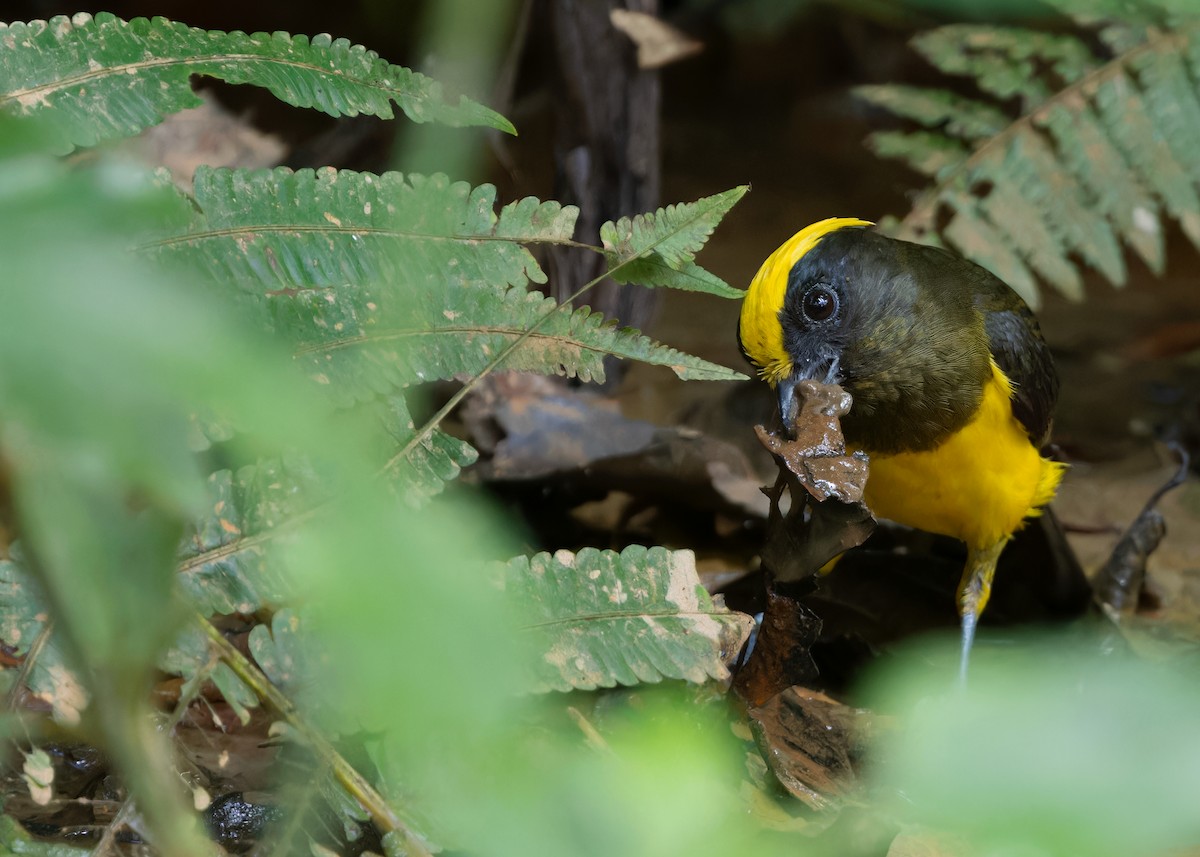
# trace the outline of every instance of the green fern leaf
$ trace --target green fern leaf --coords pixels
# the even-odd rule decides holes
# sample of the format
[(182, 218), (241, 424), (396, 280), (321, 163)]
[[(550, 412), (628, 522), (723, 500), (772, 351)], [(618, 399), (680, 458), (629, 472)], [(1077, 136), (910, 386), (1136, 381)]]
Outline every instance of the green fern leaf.
[(166, 115), (201, 103), (189, 84), (191, 75), (208, 75), (231, 83), (259, 85), (290, 105), (317, 109), (333, 116), (365, 114), (391, 119), (393, 102), (413, 121), (432, 121), (455, 125), (482, 125), (514, 133), (511, 124), (500, 115), (468, 99), (448, 102), (438, 83), (408, 69), (389, 64), (374, 53), (343, 39), (259, 33), (252, 35), (201, 30), (162, 18), (123, 20), (105, 12), (94, 16), (84, 14), (0, 26), (0, 109), (16, 115), (43, 116), (57, 134), (61, 151), (135, 134), (161, 121)]
[[(89, 695), (83, 683), (66, 660), (56, 635), (47, 629), (49, 610), (39, 582), (21, 563), (19, 545), (11, 559), (0, 560), (0, 639), (15, 655), (33, 658), (25, 676), (26, 687), (36, 697), (49, 705), (54, 719), (58, 722), (71, 727), (78, 726), (89, 701)], [(36, 642), (39, 651), (31, 655)]]
[[(41, 594), (38, 582), (18, 559), (0, 561), (0, 637), (15, 655), (32, 658), (25, 677), (25, 686), (33, 695), (49, 705), (54, 720), (68, 726), (77, 726), (90, 700), (81, 680), (65, 659), (57, 633), (48, 630), (47, 621), (50, 612)], [(249, 722), (248, 709), (257, 705), (257, 697), (225, 664), (213, 664), (206, 637), (189, 625), (159, 660), (159, 667), (168, 673), (190, 680), (203, 672), (217, 687), (243, 723)], [(35, 646), (41, 635), (49, 633), (47, 637)]]
[[(1067, 167), (1067, 171), (1086, 185), (1086, 198), (1095, 201), (1095, 209), (1116, 227), (1151, 270), (1161, 273), (1165, 265), (1164, 245), (1157, 205), (1128, 166), (1117, 142), (1109, 137), (1095, 111), (1085, 102), (1080, 92), (1066, 95), (1035, 118), (1038, 127), (1046, 129), (1054, 141), (1056, 153)], [(1120, 271), (1119, 247), (1115, 236), (1109, 229), (1103, 237), (1106, 252), (1111, 254), (1106, 271)], [(1109, 279), (1120, 283), (1124, 277), (1122, 272)], [(1094, 220), (1090, 206), (1086, 218)]]
[[(1139, 86), (1131, 77), (1123, 73), (1117, 73), (1099, 83), (1092, 97), (1103, 125), (1110, 132), (1115, 143), (1146, 191), (1161, 200), (1168, 214), (1177, 221), (1195, 246), (1200, 247), (1200, 196), (1168, 146), (1155, 129), (1149, 115)], [(1158, 215), (1159, 205), (1155, 202), (1145, 208), (1134, 209), (1133, 216), (1136, 231), (1148, 234), (1144, 239), (1162, 243)]]
[(447, 484), (458, 477), (462, 468), (472, 464), (478, 459), (478, 452), (468, 443), (435, 429), (403, 457), (394, 458), (396, 450), (405, 446), (417, 432), (405, 400), (399, 395), (393, 395), (367, 405), (376, 411), (391, 444), (376, 459), (394, 461), (388, 473), (389, 483), (404, 502), (411, 507), (419, 507), (444, 489)]
[(1052, 91), (1039, 72), (1041, 65), (1047, 65), (1064, 80), (1076, 81), (1098, 64), (1084, 44), (1072, 36), (1042, 33), (1025, 29), (964, 24), (946, 26), (920, 35), (913, 40), (913, 47), (946, 74), (971, 75), (980, 88), (1002, 100), (1019, 95), (1030, 107), (1042, 104)]
[[(1068, 169), (1061, 168), (1055, 152), (1047, 138), (1032, 128), (1025, 128), (1015, 137), (1009, 156), (1023, 165), (1013, 174), (1029, 178), (1019, 188), (1032, 201), (1055, 214), (1046, 219), (1062, 250), (1079, 252), (1085, 260), (1098, 269), (1113, 283), (1125, 283), (1126, 273), (1119, 245), (1106, 219), (1096, 210), (1095, 197), (1088, 192), (1087, 186)], [(1023, 166), (1032, 168), (1027, 174)], [(1072, 297), (1081, 297), (1081, 291)]]
[(256, 171), (200, 168), (196, 174), (193, 192), (195, 214), (187, 227), (142, 246), (143, 253), (255, 292), (386, 282), (423, 287), (448, 280), (473, 283), (522, 285), (547, 279), (524, 244), (569, 242), (578, 213), (577, 208), (528, 198), (509, 204), (495, 214), (496, 188), (487, 184), (475, 187), (440, 176), (359, 173), (329, 169), (292, 171), (285, 168)]
[[(1165, 32), (1141, 19), (1118, 24), (1098, 19), (1094, 12), (1114, 5), (1094, 6), (1086, 22), (1099, 30), (1108, 51), (1073, 35), (962, 25), (941, 28), (918, 37), (913, 45), (943, 72), (967, 75), (996, 102), (907, 87), (869, 87), (860, 92), (864, 98), (926, 128), (920, 133), (879, 132), (868, 141), (879, 154), (903, 160), (934, 180), (894, 231), (901, 237), (927, 241), (939, 234), (952, 246), (996, 272), (1030, 300), (1037, 298), (1031, 271), (1072, 298), (1082, 297), (1082, 279), (1073, 260), (1082, 259), (1118, 286), (1127, 276), (1121, 244), (1127, 244), (1155, 272), (1165, 267), (1162, 213), (1178, 221), (1186, 234), (1200, 248), (1200, 148), (1193, 144), (1200, 135), (1200, 62), (1200, 22), (1179, 18), (1177, 29)], [(1021, 113), (1009, 113), (1013, 97), (1021, 99)], [(1067, 11), (1070, 0), (1056, 0)]]
[(159, 667), (168, 674), (181, 676), (187, 682), (210, 680), (244, 726), (249, 723), (252, 709), (258, 706), (259, 700), (254, 691), (240, 679), (226, 663), (216, 661), (208, 638), (195, 623), (187, 625), (159, 660)]
[(1009, 117), (997, 107), (955, 94), (938, 90), (899, 85), (865, 85), (854, 88), (855, 95), (876, 106), (881, 107), (901, 117), (912, 120), (927, 128), (942, 128), (948, 135), (969, 141), (990, 138), (1009, 125)]
[(965, 194), (948, 194), (945, 202), (955, 212), (944, 230), (945, 239), (962, 253), (995, 273), (1032, 306), (1037, 304), (1037, 289), (1035, 277), (1012, 242), (1011, 236), (999, 232), (979, 209), (978, 199)]
[(1193, 187), (1200, 178), (1200, 154), (1196, 145), (1197, 131), (1200, 127), (1200, 104), (1197, 100), (1196, 85), (1190, 77), (1185, 64), (1186, 57), (1177, 49), (1169, 49), (1172, 42), (1168, 41), (1164, 49), (1140, 52), (1131, 64), (1145, 94), (1148, 112), (1160, 137), (1165, 140), (1177, 162), (1185, 168)]
[(731, 299), (742, 299), (746, 292), (728, 284), (720, 278), (693, 262), (683, 262), (673, 268), (655, 254), (646, 257), (632, 260), (622, 265), (611, 277), (619, 283), (635, 283), (647, 286), (672, 288), (682, 290), (700, 292)]
[(979, 175), (996, 183), (980, 204), (980, 211), (992, 224), (1001, 225), (1013, 243), (1041, 276), (1054, 284), (1065, 294), (1076, 297), (1082, 293), (1082, 281), (1078, 272), (1068, 259), (1066, 249), (1059, 240), (1059, 229), (1051, 225), (1052, 215), (1044, 205), (1044, 194), (1036, 201), (1025, 194), (1023, 188), (1035, 185), (1037, 178), (1029, 163), (1021, 159), (1020, 150), (1010, 149), (993, 174), (990, 164), (982, 164)]
[(270, 627), (260, 624), (251, 629), (247, 643), (249, 650), (255, 661), (274, 685), (294, 699), (304, 691), (304, 681), (319, 673), (308, 663), (312, 655), (311, 647), (300, 632), (302, 617), (292, 607), (277, 611), (272, 617)]
[(264, 535), (271, 534), (301, 511), (299, 499), (305, 492), (298, 487), (313, 484), (315, 478), (295, 468), (286, 468), (277, 463), (266, 462), (240, 468), (236, 473), (225, 469), (209, 477), (211, 515), (195, 523), (193, 533), (180, 550), (178, 567), (180, 587), (191, 605), (202, 614), (253, 613), (264, 607), (282, 605), (294, 591), (288, 576), (269, 549)]
[(672, 205), (657, 211), (604, 223), (600, 231), (608, 266), (608, 274), (616, 282), (669, 287), (701, 291), (727, 298), (740, 298), (745, 295), (707, 272), (701, 275), (693, 260), (722, 218), (747, 192), (749, 186), (742, 186), (690, 203)]
[(677, 679), (699, 682), (729, 677), (725, 661), (740, 650), (752, 623), (749, 616), (731, 612), (710, 597), (698, 580), (693, 552), (631, 546), (620, 553), (585, 549), (575, 554), (566, 551), (512, 559), (503, 570), (505, 592), (522, 618), (540, 660), (533, 667), (536, 691), (586, 689)]
[(484, 369), (496, 355), (523, 336), (532, 325), (548, 318), (510, 354), (502, 368), (604, 381), (603, 357), (610, 356), (667, 366), (683, 379), (734, 380), (745, 377), (739, 373), (664, 346), (629, 329), (620, 329), (586, 307), (570, 311), (540, 293), (514, 289), (502, 292), (449, 282), (407, 293), (357, 286), (274, 295), (267, 300), (276, 330), (292, 338), (299, 363), (342, 406), (427, 381), (475, 375)]
[(907, 133), (886, 131), (873, 134), (867, 144), (878, 156), (901, 160), (914, 170), (924, 175), (935, 178), (957, 167), (969, 154), (969, 150), (955, 140), (941, 134), (920, 131)]
[[(178, 570), (180, 587), (192, 607), (203, 614), (250, 613), (289, 602), (294, 593), (290, 577), (280, 563), (274, 545), (280, 539), (286, 539), (288, 528), (329, 495), (328, 482), (299, 461), (263, 461), (239, 469), (218, 471), (209, 477), (210, 514), (194, 523), (192, 532), (180, 549)], [(421, 506), (478, 456), (471, 446), (436, 430), (405, 457), (395, 462), (388, 476), (393, 490), (412, 507)], [(377, 458), (390, 457), (416, 433), (404, 400), (397, 396), (368, 404), (383, 428), (380, 434), (387, 446), (379, 451)], [(190, 662), (195, 669), (197, 652), (177, 642), (173, 663), (178, 670)]]

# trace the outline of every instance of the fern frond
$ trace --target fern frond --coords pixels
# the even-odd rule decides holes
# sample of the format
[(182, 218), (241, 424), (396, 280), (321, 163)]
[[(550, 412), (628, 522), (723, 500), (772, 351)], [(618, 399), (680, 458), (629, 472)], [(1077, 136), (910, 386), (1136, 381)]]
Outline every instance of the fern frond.
[(933, 181), (894, 230), (900, 237), (927, 241), (939, 234), (948, 244), (996, 272), (1033, 303), (1036, 299), (1035, 275), (1075, 299), (1082, 295), (1082, 280), (1073, 259), (1082, 259), (1118, 286), (1127, 279), (1121, 243), (1128, 245), (1153, 271), (1161, 272), (1164, 266), (1163, 214), (1176, 220), (1195, 245), (1200, 248), (1200, 148), (1193, 142), (1200, 137), (1200, 64), (1189, 58), (1200, 55), (1200, 24), (1195, 17), (1179, 19), (1171, 31), (1140, 22), (1101, 21), (1092, 13), (1087, 24), (1098, 29), (1108, 52), (1074, 36), (1017, 29), (956, 25), (921, 35), (913, 43), (928, 60), (946, 73), (968, 75), (990, 100), (908, 87), (874, 86), (858, 90), (862, 97), (928, 129), (917, 133), (879, 132), (868, 141), (880, 155), (901, 159)]
[(924, 175), (935, 178), (957, 167), (969, 153), (967, 147), (955, 140), (941, 134), (923, 131), (909, 132), (881, 131), (873, 134), (870, 140), (870, 147), (878, 156), (902, 160), (912, 169)]
[(505, 593), (519, 613), (539, 659), (533, 666), (535, 687), (538, 691), (584, 689), (676, 679), (698, 682), (729, 677), (724, 661), (739, 650), (753, 620), (716, 603), (699, 583), (693, 552), (631, 546), (620, 553), (591, 549), (515, 558), (503, 570)]
[(667, 347), (631, 330), (618, 328), (587, 308), (562, 309), (553, 299), (517, 288), (502, 292), (449, 282), (407, 293), (357, 286), (274, 295), (267, 302), (276, 330), (293, 340), (296, 357), (312, 378), (343, 406), (419, 383), (479, 373), (505, 348), (520, 339), (532, 325), (541, 324), (507, 359), (501, 368), (604, 381), (603, 358), (611, 356), (666, 366), (683, 379), (736, 380), (744, 375)]
[(1009, 117), (998, 107), (944, 91), (901, 85), (866, 85), (855, 88), (855, 94), (867, 102), (885, 109), (898, 116), (912, 120), (926, 128), (943, 128), (950, 137), (970, 141), (989, 138), (1003, 130), (1009, 123)]
[[(265, 459), (234, 471), (222, 470), (209, 476), (210, 514), (193, 523), (191, 534), (184, 540), (178, 555), (178, 583), (190, 606), (203, 615), (249, 613), (291, 602), (294, 592), (291, 578), (279, 560), (278, 543), (286, 540), (289, 529), (330, 496), (330, 482), (298, 459), (285, 462)], [(406, 456), (395, 463), (387, 475), (394, 491), (411, 507), (420, 506), (478, 456), (472, 446), (435, 430)], [(367, 406), (382, 428), (380, 435), (387, 448), (379, 450), (379, 459), (392, 454), (416, 433), (404, 399), (397, 396), (372, 402)], [(174, 669), (195, 668), (198, 650), (181, 637), (170, 655)]]
[[(28, 691), (48, 705), (55, 720), (67, 726), (76, 727), (89, 703), (89, 695), (82, 680), (66, 659), (58, 635), (49, 623), (50, 609), (43, 596), (38, 581), (21, 560), (19, 546), (11, 559), (0, 561), (0, 638), (12, 653), (28, 659), (23, 682)], [(159, 660), (159, 668), (190, 680), (204, 671), (245, 724), (248, 720), (247, 709), (257, 704), (257, 699), (226, 665), (212, 663), (207, 642), (193, 627), (185, 629)]]
[(409, 69), (387, 63), (374, 52), (324, 34), (313, 37), (258, 33), (206, 31), (162, 18), (123, 20), (107, 13), (0, 25), (0, 110), (17, 115), (41, 115), (56, 132), (61, 151), (136, 134), (170, 114), (201, 103), (189, 84), (191, 75), (206, 75), (232, 83), (258, 85), (290, 105), (316, 109), (333, 116), (365, 114), (392, 119), (394, 102), (414, 122), (434, 121), (452, 125), (482, 125), (513, 133), (511, 123), (495, 112), (464, 97), (450, 103), (438, 83)]
[(194, 523), (192, 535), (184, 542), (179, 553), (179, 584), (190, 605), (203, 615), (242, 613), (253, 613), (264, 607), (282, 605), (294, 591), (287, 575), (265, 543), (264, 534), (271, 534), (302, 511), (298, 503), (304, 487), (311, 484), (312, 477), (273, 461), (240, 468), (236, 473), (225, 469), (209, 477), (211, 515)]
[(244, 726), (251, 718), (250, 709), (258, 707), (259, 699), (252, 689), (236, 675), (229, 665), (216, 659), (207, 636), (194, 623), (188, 623), (159, 660), (158, 667), (170, 675), (179, 675), (187, 682), (210, 680)]
[(748, 190), (748, 186), (741, 186), (694, 202), (671, 205), (656, 211), (604, 223), (600, 231), (611, 279), (620, 283), (638, 283), (648, 286), (660, 286), (705, 292), (727, 298), (742, 298), (745, 292), (730, 286), (693, 263), (694, 256), (702, 248), (721, 219)]
[(486, 183), (475, 188), (442, 175), (369, 174), (323, 168), (319, 170), (235, 170), (202, 168), (196, 172), (193, 192), (194, 216), (186, 227), (141, 247), (143, 253), (167, 263), (176, 263), (255, 293), (346, 284), (395, 283), (424, 287), (443, 281), (519, 285), (547, 280), (524, 243), (569, 243), (579, 211), (574, 207), (528, 198), (507, 205), (495, 213), (496, 189)]
[(256, 625), (249, 633), (247, 645), (255, 662), (275, 686), (285, 693), (294, 698), (303, 692), (302, 681), (318, 673), (309, 662), (313, 654), (312, 639), (306, 639), (300, 628), (308, 623), (302, 615), (289, 606), (272, 615), (269, 627), (265, 624)]
[(0, 560), (0, 639), (15, 655), (31, 659), (26, 668), (25, 685), (32, 694), (50, 706), (53, 719), (72, 728), (79, 725), (82, 712), (88, 707), (89, 695), (80, 678), (67, 662), (57, 639), (48, 626), (49, 608), (39, 582), (20, 560), (19, 546), (15, 548), (13, 558)]
[(411, 507), (419, 507), (444, 489), (446, 484), (457, 478), (463, 468), (472, 464), (478, 459), (478, 452), (468, 443), (436, 429), (423, 438), (403, 457), (393, 457), (397, 448), (405, 447), (417, 432), (406, 402), (401, 395), (392, 395), (367, 405), (376, 411), (391, 444), (382, 457), (392, 462), (386, 473), (389, 483), (402, 500)]

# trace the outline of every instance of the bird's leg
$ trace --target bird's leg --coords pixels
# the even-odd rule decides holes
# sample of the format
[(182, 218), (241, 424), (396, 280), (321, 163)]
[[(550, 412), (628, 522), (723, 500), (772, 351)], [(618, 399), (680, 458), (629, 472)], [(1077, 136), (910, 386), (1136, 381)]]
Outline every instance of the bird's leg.
[(1001, 551), (1009, 539), (1005, 538), (988, 547), (981, 548), (969, 547), (968, 558), (958, 589), (958, 603), (961, 620), (962, 642), (960, 669), (960, 682), (965, 685), (969, 659), (978, 620), (989, 599), (996, 567)]

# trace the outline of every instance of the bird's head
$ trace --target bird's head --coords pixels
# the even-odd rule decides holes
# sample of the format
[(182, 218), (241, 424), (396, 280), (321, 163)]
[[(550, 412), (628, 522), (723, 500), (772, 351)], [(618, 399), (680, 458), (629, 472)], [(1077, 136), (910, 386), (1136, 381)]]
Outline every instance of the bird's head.
[(851, 261), (840, 248), (828, 249), (827, 237), (844, 230), (857, 233), (872, 223), (854, 218), (828, 218), (802, 229), (770, 255), (753, 278), (742, 307), (738, 332), (741, 351), (777, 393), (785, 423), (791, 414), (794, 385), (805, 378), (828, 383), (843, 382), (848, 347), (854, 342), (864, 320), (849, 269)]
[(990, 372), (986, 336), (963, 270), (966, 263), (946, 251), (895, 240), (866, 229), (871, 223), (853, 218), (832, 218), (810, 225), (789, 239), (764, 262), (748, 289), (740, 316), (739, 339), (742, 351), (777, 392), (781, 413), (790, 432), (795, 384), (807, 379), (840, 384), (854, 397), (854, 407), (842, 422), (847, 438), (877, 451), (924, 448), (965, 419), (977, 404), (982, 381)]

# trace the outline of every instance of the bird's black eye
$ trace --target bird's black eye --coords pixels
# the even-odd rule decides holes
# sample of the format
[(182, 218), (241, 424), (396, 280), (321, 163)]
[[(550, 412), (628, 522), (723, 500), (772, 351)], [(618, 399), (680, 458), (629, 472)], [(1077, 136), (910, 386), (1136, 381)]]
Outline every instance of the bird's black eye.
[(802, 303), (802, 309), (805, 316), (810, 322), (825, 322), (834, 316), (838, 308), (838, 299), (837, 294), (826, 286), (816, 285), (809, 289), (804, 295)]

